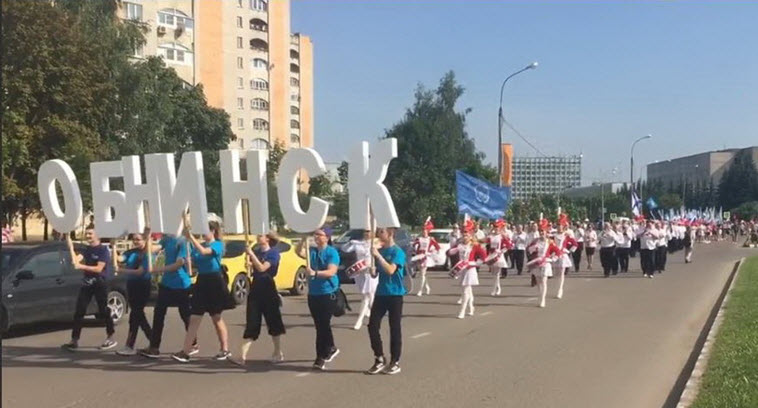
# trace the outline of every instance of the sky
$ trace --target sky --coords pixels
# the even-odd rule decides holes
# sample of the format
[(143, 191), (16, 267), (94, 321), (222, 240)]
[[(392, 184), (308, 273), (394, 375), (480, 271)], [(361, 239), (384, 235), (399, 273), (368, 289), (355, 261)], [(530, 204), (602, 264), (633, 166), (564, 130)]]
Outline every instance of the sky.
[[(758, 2), (688, 1), (627, 2), (394, 0), (291, 0), (291, 30), (311, 36), (314, 46), (315, 147), (327, 161), (342, 161), (354, 145), (361, 140), (374, 141), (401, 119), (413, 102), (413, 93), (418, 84), (434, 89), (445, 72), (452, 70), (465, 90), (457, 108), (471, 108), (466, 129), (492, 165), (497, 163), (497, 115), (500, 85), (507, 76), (536, 60), (540, 65), (507, 81), (503, 103), (505, 118), (546, 155), (583, 154), (582, 183), (629, 179), (630, 144), (637, 138), (651, 133), (652, 139), (640, 142), (635, 149), (635, 177), (647, 163), (712, 150), (758, 144)], [(516, 156), (539, 154), (505, 126), (503, 140), (513, 143)]]

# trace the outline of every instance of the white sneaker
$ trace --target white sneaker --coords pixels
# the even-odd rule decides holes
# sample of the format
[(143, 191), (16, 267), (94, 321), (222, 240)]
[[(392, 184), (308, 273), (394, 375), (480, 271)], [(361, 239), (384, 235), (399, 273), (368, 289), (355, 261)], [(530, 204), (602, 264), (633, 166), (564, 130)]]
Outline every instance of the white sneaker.
[(133, 356), (137, 354), (136, 350), (133, 348), (127, 346), (117, 351), (116, 354), (122, 356)]
[(651, 279), (653, 279), (654, 276), (651, 274), (650, 273), (647, 277)]
[(469, 317), (470, 316), (473, 316), (474, 314), (474, 310), (476, 310), (472, 307), (468, 312)]
[(497, 292), (498, 291), (494, 290), (491, 292), (491, 296), (493, 297), (497, 296)]
[(563, 290), (561, 289), (560, 288), (556, 296), (557, 299), (561, 299), (563, 295)]
[(431, 289), (430, 291), (430, 286), (428, 285), (427, 284), (425, 288), (426, 290), (426, 295), (430, 295)]
[(362, 327), (362, 321), (358, 321), (354, 326), (354, 330), (360, 330)]
[(421, 297), (422, 295), (422, 290), (418, 290), (420, 291), (416, 294), (416, 296)]
[(539, 305), (540, 308), (545, 308), (545, 301), (542, 301)]
[(496, 294), (498, 297), (501, 293), (501, 288), (497, 288), (496, 293)]
[(462, 300), (463, 299), (459, 298), (456, 303), (459, 305), (462, 304)]
[(465, 318), (465, 314), (466, 313), (462, 312), (460, 313), (459, 313), (457, 317), (459, 318), (457, 319), (463, 319)]
[(279, 363), (284, 361), (284, 354), (280, 352), (281, 353), (275, 354), (274, 353), (270, 359), (271, 364), (272, 363)]

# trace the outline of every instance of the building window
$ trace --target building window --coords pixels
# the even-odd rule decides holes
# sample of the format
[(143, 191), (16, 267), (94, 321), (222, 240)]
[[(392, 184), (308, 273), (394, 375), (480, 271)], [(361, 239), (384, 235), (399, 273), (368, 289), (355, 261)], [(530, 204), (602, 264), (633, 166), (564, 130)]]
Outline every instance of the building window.
[(263, 99), (259, 98), (256, 98), (251, 100), (251, 109), (258, 110), (267, 110), (269, 109), (269, 105), (267, 101)]
[(245, 0), (238, 0), (238, 7), (241, 7), (239, 8), (243, 7), (243, 1)]
[(300, 113), (300, 109), (296, 106), (291, 106), (290, 110), (292, 115), (293, 114), (298, 115)]
[(268, 66), (268, 64), (266, 60), (258, 58), (254, 58), (252, 61), (252, 64), (253, 68), (262, 68), (266, 69)]
[(163, 9), (158, 12), (158, 25), (176, 29), (177, 28), (185, 28), (189, 29), (193, 28), (193, 19), (191, 18), (185, 13), (176, 9)]
[(249, 21), (250, 27), (251, 30), (266, 32), (267, 30), (267, 24), (265, 21), (258, 18), (254, 18)]
[(298, 87), (299, 85), (299, 80), (296, 78), (290, 78), (290, 85)]
[(265, 150), (269, 149), (269, 142), (264, 139), (262, 139), (258, 138), (253, 140), (251, 145), (251, 149), (256, 149)]
[(244, 109), (244, 102), (243, 98), (237, 98), (237, 101), (238, 109)]
[(183, 65), (190, 65), (192, 62), (192, 51), (182, 45), (174, 43), (159, 44), (158, 51), (158, 55), (168, 62)]
[(237, 37), (237, 47), (238, 49), (242, 49), (243, 47), (243, 38), (241, 37)]
[(291, 146), (292, 145), (300, 145), (300, 137), (296, 134), (291, 134), (290, 139)]
[(292, 129), (299, 129), (300, 127), (300, 125), (298, 121), (296, 120), (291, 120), (290, 123)]
[(254, 10), (263, 11), (267, 11), (267, 1), (265, 0), (250, 0), (250, 8)]
[(250, 49), (255, 50), (266, 52), (268, 51), (268, 43), (265, 41), (261, 39), (257, 38), (254, 38), (250, 40)]
[(243, 26), (243, 20), (241, 16), (237, 16), (236, 20), (237, 22), (237, 26), (238, 28), (242, 28)]
[(291, 97), (291, 101), (294, 101), (299, 102), (300, 99), (298, 94), (292, 94)]
[(242, 118), (238, 118), (237, 121), (237, 125), (238, 129), (244, 129), (244, 119)]
[(290, 71), (293, 73), (300, 73), (300, 69), (298, 65), (293, 63), (291, 63), (290, 66)]
[(142, 16), (143, 6), (140, 4), (126, 2), (124, 3), (126, 11), (126, 18), (131, 20), (142, 21)]
[(269, 129), (269, 125), (267, 121), (263, 119), (254, 119), (253, 122), (253, 128), (256, 130), (267, 130)]
[(256, 79), (250, 80), (250, 88), (254, 90), (268, 90), (268, 82), (263, 79), (257, 78)]
[(241, 77), (239, 77), (237, 78), (238, 82), (238, 89), (243, 89), (244, 87), (244, 79)]
[(243, 59), (242, 57), (238, 57), (237, 60), (237, 67), (240, 69), (244, 68), (243, 67)]
[(145, 57), (144, 56), (144, 45), (139, 45), (141, 46), (136, 47), (134, 51), (134, 57), (141, 58)]

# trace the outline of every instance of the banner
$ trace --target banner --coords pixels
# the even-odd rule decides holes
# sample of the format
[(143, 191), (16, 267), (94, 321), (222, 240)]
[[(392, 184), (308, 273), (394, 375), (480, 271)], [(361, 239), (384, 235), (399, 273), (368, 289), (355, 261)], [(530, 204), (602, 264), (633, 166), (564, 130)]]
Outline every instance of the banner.
[(511, 198), (511, 194), (510, 187), (499, 187), (482, 180), (473, 177), (463, 172), (456, 170), (456, 198), (459, 214), (467, 214), (477, 217), (492, 220), (503, 217)]
[(512, 183), (512, 175), (513, 148), (512, 144), (508, 143), (504, 143), (501, 145), (502, 159), (502, 174), (500, 175), (503, 187), (511, 187)]
[(647, 200), (646, 204), (651, 211), (658, 208), (658, 205), (655, 200), (651, 197)]
[(637, 191), (632, 190), (631, 195), (631, 202), (632, 214), (635, 216), (639, 216), (642, 212), (642, 203), (636, 192)]

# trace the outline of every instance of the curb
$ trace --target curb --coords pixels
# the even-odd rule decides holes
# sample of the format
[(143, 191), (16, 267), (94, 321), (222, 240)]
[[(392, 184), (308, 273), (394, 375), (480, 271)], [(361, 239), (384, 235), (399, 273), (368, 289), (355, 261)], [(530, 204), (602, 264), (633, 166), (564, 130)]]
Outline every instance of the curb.
[(703, 376), (707, 368), (708, 361), (712, 351), (712, 347), (724, 318), (724, 307), (729, 299), (738, 275), (741, 266), (745, 259), (743, 256), (736, 264), (733, 271), (719, 305), (715, 318), (709, 320), (711, 325), (688, 380), (687, 380), (676, 408), (689, 408), (695, 401), (701, 386)]

